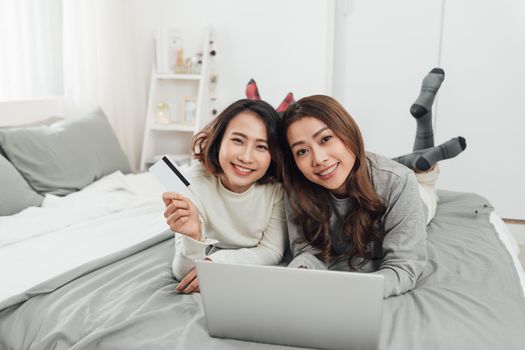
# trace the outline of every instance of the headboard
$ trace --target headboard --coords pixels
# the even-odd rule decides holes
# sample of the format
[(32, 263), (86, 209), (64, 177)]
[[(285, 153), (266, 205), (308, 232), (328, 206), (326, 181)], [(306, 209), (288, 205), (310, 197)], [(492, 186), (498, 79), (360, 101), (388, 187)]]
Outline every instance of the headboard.
[(63, 97), (49, 97), (47, 98), (31, 99), (11, 101), (0, 102), (0, 127), (20, 125), (37, 122), (52, 117), (66, 118), (66, 114), (64, 108)]

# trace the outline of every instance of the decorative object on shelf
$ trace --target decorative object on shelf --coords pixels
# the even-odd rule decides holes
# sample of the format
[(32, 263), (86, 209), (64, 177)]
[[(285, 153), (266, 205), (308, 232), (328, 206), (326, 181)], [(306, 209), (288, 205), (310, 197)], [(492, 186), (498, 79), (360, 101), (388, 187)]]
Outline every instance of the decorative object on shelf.
[(175, 66), (177, 53), (179, 48), (182, 48), (182, 38), (179, 31), (175, 28), (162, 25), (157, 28), (155, 36), (156, 65), (156, 72), (160, 74), (168, 74), (173, 72)]
[(184, 96), (182, 105), (183, 107), (183, 122), (189, 124), (194, 124), (195, 122), (195, 118), (197, 105), (196, 102), (196, 98), (192, 97), (185, 97)]
[(178, 48), (176, 54), (176, 58), (174, 68), (174, 72), (178, 74), (182, 74), (187, 73), (187, 68), (184, 59), (184, 53), (183, 48)]
[(158, 124), (167, 124), (171, 123), (170, 108), (168, 104), (163, 102), (161, 102), (157, 104), (156, 111), (156, 117), (155, 119)]
[[(216, 89), (218, 81), (218, 75), (214, 59), (212, 59), (209, 64), (210, 64), (208, 84), (209, 95), (210, 105), (211, 110), (210, 111), (212, 116), (216, 116), (218, 112), (216, 106), (216, 100), (217, 102), (216, 93)], [(215, 47), (215, 31), (214, 27), (210, 25), (208, 28), (209, 33), (209, 37), (208, 48), (209, 56), (213, 58), (217, 55), (217, 51)]]
[(168, 38), (169, 47), (168, 49), (170, 62), (170, 66), (172, 73), (176, 70), (178, 59), (179, 52), (182, 52), (182, 38), (180, 37), (178, 32), (172, 32)]
[(214, 117), (217, 113), (217, 110), (215, 106), (217, 98), (216, 97), (216, 88), (218, 80), (218, 74), (216, 73), (210, 73), (210, 76), (208, 81), (209, 93), (210, 103), (212, 108), (211, 112)]
[(202, 62), (202, 52), (199, 52), (193, 56), (186, 59), (186, 69), (187, 73), (192, 74), (200, 74), (201, 70)]

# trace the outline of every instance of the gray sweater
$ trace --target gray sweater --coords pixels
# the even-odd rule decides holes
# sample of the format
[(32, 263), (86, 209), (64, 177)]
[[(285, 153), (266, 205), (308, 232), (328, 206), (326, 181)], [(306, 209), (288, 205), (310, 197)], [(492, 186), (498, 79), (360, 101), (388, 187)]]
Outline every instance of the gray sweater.
[[(383, 241), (370, 243), (372, 257), (359, 271), (376, 273), (384, 276), (384, 297), (398, 295), (414, 288), (417, 280), (426, 264), (426, 238), (425, 209), (420, 197), (418, 185), (413, 171), (400, 164), (382, 156), (371, 153), (367, 153), (369, 169), (375, 190), (385, 202), (386, 208), (382, 223), (383, 235)], [(292, 222), (292, 210), (286, 197), (285, 204), (291, 250), (294, 258), (288, 267), (296, 267), (303, 266), (310, 269), (350, 270), (346, 258), (340, 259), (326, 264), (315, 257), (317, 250), (305, 243), (296, 242), (302, 237), (300, 228)], [(341, 199), (331, 196), (330, 204), (332, 209), (330, 224), (333, 248), (338, 254), (348, 252), (351, 244), (341, 236), (342, 219), (353, 208), (348, 199)], [(362, 258), (352, 258), (353, 266), (357, 266)]]

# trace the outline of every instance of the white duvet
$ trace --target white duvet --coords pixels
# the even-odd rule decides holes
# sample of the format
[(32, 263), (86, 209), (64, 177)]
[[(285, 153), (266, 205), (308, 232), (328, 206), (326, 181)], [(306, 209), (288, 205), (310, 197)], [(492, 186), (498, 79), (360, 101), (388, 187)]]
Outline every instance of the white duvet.
[(163, 217), (163, 206), (161, 195), (163, 188), (150, 173), (125, 175), (117, 172), (103, 178), (80, 191), (64, 197), (47, 195), (41, 207), (29, 208), (15, 215), (0, 218), (0, 302), (24, 291), (35, 285), (85, 263), (126, 248), (154, 236), (168, 228)]

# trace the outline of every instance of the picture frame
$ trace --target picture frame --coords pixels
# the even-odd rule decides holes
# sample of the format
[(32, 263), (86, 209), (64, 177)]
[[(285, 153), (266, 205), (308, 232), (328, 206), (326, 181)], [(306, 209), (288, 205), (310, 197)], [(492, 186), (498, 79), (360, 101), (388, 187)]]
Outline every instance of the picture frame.
[(155, 49), (156, 71), (157, 74), (168, 74), (175, 73), (177, 55), (180, 50), (182, 50), (182, 36), (177, 28), (164, 25), (161, 25), (157, 27), (155, 35)]
[(183, 122), (187, 124), (195, 124), (196, 113), (197, 107), (196, 98), (194, 97), (189, 97), (187, 96), (182, 98), (182, 110)]

